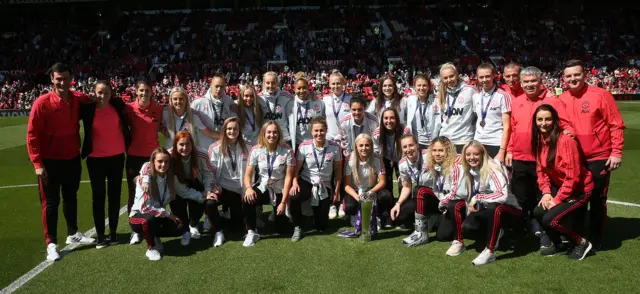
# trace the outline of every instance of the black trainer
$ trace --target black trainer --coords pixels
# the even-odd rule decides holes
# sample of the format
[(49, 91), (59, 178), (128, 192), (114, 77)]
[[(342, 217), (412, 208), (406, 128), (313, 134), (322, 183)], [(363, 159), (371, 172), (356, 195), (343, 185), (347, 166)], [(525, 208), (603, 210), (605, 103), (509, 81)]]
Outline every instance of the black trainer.
[(576, 244), (575, 246), (569, 255), (568, 258), (574, 260), (583, 260), (590, 251), (592, 249), (592, 245), (589, 241), (585, 240), (585, 243), (581, 244)]
[(119, 244), (119, 240), (117, 234), (110, 234), (108, 241), (109, 246), (110, 245), (114, 245)]
[(562, 244), (560, 245), (556, 245), (558, 246), (552, 245), (540, 251), (540, 256), (548, 256), (563, 255), (568, 254), (568, 249), (566, 245)]
[(106, 240), (105, 236), (98, 236), (96, 243), (96, 249), (100, 249), (104, 248), (108, 246), (108, 244)]
[(392, 217), (385, 217), (384, 226), (385, 229), (390, 229), (394, 227), (393, 222), (391, 218)]

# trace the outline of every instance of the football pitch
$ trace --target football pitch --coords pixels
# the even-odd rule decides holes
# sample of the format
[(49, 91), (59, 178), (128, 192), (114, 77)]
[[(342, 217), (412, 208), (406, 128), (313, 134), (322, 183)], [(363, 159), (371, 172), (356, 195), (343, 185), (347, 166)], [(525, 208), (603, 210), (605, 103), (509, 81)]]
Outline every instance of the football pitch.
[[(227, 242), (220, 248), (212, 248), (212, 237), (208, 232), (199, 240), (195, 240), (187, 247), (181, 246), (179, 238), (164, 239), (165, 253), (161, 261), (151, 262), (145, 256), (146, 244), (128, 245), (130, 231), (125, 213), (121, 215), (119, 227), (120, 244), (97, 250), (91, 245), (77, 247), (55, 263), (45, 262), (45, 248), (36, 178), (25, 147), (26, 117), (0, 119), (0, 250), (0, 283), (1, 293), (15, 290), (19, 293), (112, 293), (220, 292), (266, 293), (277, 292), (312, 293), (381, 292), (474, 292), (577, 293), (592, 292), (615, 293), (636, 292), (640, 260), (640, 197), (638, 193), (640, 175), (635, 165), (640, 162), (640, 103), (620, 102), (619, 106), (626, 124), (623, 166), (612, 175), (609, 193), (609, 216), (605, 241), (602, 250), (582, 261), (570, 261), (565, 256), (539, 257), (534, 238), (517, 242), (501, 241), (496, 263), (474, 268), (471, 262), (485, 246), (466, 240), (467, 250), (458, 257), (447, 257), (445, 252), (450, 244), (432, 240), (429, 244), (414, 248), (405, 248), (400, 240), (410, 232), (398, 229), (384, 230), (373, 242), (363, 243), (357, 239), (340, 239), (335, 234), (347, 224), (342, 220), (332, 220), (330, 230), (323, 236), (310, 230), (299, 243), (291, 243), (290, 235), (280, 236), (268, 229), (261, 231), (262, 239), (254, 247), (242, 248), (242, 234), (226, 234)], [(82, 182), (78, 194), (78, 213), (80, 232), (92, 230), (91, 193), (86, 167), (83, 162)], [(62, 212), (60, 212), (58, 232), (60, 242), (65, 240), (66, 228)], [(124, 181), (121, 207), (126, 204), (126, 185)]]

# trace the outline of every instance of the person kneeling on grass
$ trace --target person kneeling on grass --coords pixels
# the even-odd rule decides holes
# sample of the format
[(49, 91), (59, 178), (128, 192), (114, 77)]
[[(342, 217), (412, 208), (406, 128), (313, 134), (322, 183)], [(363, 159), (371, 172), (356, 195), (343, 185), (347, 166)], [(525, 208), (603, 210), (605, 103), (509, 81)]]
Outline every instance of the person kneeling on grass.
[(165, 148), (156, 148), (151, 155), (150, 162), (144, 163), (140, 172), (147, 171), (149, 179), (149, 190), (144, 192), (142, 176), (136, 179), (136, 191), (129, 221), (134, 232), (143, 236), (147, 243), (146, 256), (151, 260), (160, 260), (163, 247), (160, 236), (179, 236), (185, 233), (189, 233), (184, 222), (188, 219), (183, 210), (178, 210), (172, 213), (165, 209), (168, 204), (178, 202), (183, 202), (177, 195), (201, 202), (205, 201), (201, 194), (192, 189), (187, 189), (182, 185), (177, 185), (178, 178), (173, 174), (170, 154)]
[[(569, 253), (568, 258), (575, 260), (582, 260), (592, 248), (592, 244), (572, 228), (583, 227), (587, 206), (594, 188), (592, 176), (586, 165), (576, 139), (563, 132), (559, 124), (559, 114), (551, 105), (543, 104), (538, 107), (534, 113), (532, 127), (532, 140), (531, 144), (536, 160), (536, 170), (538, 178), (538, 184), (543, 195), (533, 214), (544, 227), (554, 246), (544, 249), (539, 253), (543, 256), (550, 256)], [(571, 251), (560, 239), (563, 235), (571, 239), (574, 247)]]
[(501, 164), (496, 160), (490, 158), (485, 148), (480, 142), (473, 140), (465, 145), (463, 152), (464, 159), (462, 165), (466, 180), (467, 190), (471, 192), (471, 198), (467, 205), (469, 213), (462, 224), (464, 236), (477, 236), (481, 237), (483, 232), (486, 234), (486, 248), (471, 262), (475, 265), (482, 265), (496, 261), (495, 251), (498, 247), (498, 244), (504, 233), (503, 228), (511, 224), (517, 224), (522, 221), (522, 211), (515, 197), (511, 192), (507, 173)]

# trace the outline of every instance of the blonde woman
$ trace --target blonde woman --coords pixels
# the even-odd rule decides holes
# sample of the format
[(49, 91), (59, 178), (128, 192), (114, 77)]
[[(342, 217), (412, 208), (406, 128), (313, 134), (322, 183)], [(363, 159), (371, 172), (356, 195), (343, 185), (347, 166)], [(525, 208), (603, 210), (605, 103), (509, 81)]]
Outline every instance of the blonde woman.
[(281, 134), (283, 142), (287, 143), (287, 145), (291, 146), (291, 137), (289, 133), (289, 119), (287, 114), (292, 112), (294, 96), (289, 92), (280, 90), (278, 74), (275, 72), (271, 71), (265, 73), (263, 77), (263, 91), (259, 94), (265, 108), (263, 111), (263, 116), (264, 120), (274, 120), (281, 129)]
[[(282, 191), (290, 191), (295, 165), (295, 159), (291, 148), (283, 143), (283, 137), (281, 127), (273, 120), (267, 122), (262, 126), (258, 140), (258, 144), (251, 149), (244, 177), (244, 183), (245, 191), (243, 199), (243, 211), (248, 232), (242, 245), (248, 247), (253, 246), (261, 238), (256, 229), (256, 206), (271, 205), (276, 213), (275, 220), (276, 230), (282, 233), (288, 224), (285, 212), (289, 194)], [(259, 180), (255, 185), (251, 185), (257, 168)]]
[[(373, 153), (373, 141), (370, 135), (366, 134), (359, 134), (354, 141), (355, 149), (351, 154), (345, 169), (344, 178), (346, 195), (343, 201), (343, 206), (347, 215), (354, 216), (358, 216), (360, 207), (361, 198), (376, 198), (376, 206), (382, 203), (390, 202), (390, 195), (386, 189), (386, 181), (384, 165), (381, 158)], [(355, 233), (346, 232), (341, 233), (347, 237), (358, 236), (362, 228), (359, 228), (360, 223), (357, 219)]]
[(255, 88), (251, 86), (246, 86), (240, 93), (240, 98), (236, 102), (238, 105), (238, 123), (244, 139), (253, 145), (257, 144), (257, 139), (263, 120), (263, 116), (262, 109), (267, 108), (257, 94)]
[(460, 79), (459, 74), (455, 66), (450, 63), (445, 63), (440, 68), (440, 77), (438, 93), (439, 103), (442, 110), (442, 121), (439, 135), (450, 138), (455, 146), (458, 153), (461, 152), (464, 144), (473, 139), (475, 128), (473, 123), (475, 116), (473, 98), (475, 90), (471, 85), (468, 85)]
[[(467, 206), (469, 212), (462, 225), (464, 236), (475, 236), (480, 239), (486, 240), (487, 244), (484, 250), (471, 263), (475, 265), (482, 265), (493, 262), (496, 258), (495, 254), (498, 244), (504, 233), (504, 227), (522, 222), (522, 211), (515, 196), (511, 193), (507, 170), (496, 160), (491, 159), (483, 144), (475, 140), (466, 144), (463, 150), (463, 156), (462, 167), (467, 179), (463, 185), (467, 185), (467, 191), (471, 191)], [(480, 237), (484, 232), (485, 238)]]
[[(140, 174), (148, 174), (148, 184), (143, 184), (143, 177), (137, 177), (136, 182), (136, 187), (134, 200), (129, 217), (129, 221), (134, 234), (143, 236), (147, 243), (146, 257), (151, 261), (160, 260), (163, 246), (159, 237), (182, 236), (187, 230), (186, 222), (189, 220), (186, 214), (181, 214), (182, 210), (172, 213), (165, 207), (176, 200), (176, 195), (180, 195), (185, 198), (201, 202), (204, 200), (201, 194), (182, 185), (176, 185), (177, 179), (173, 173), (172, 162), (170, 154), (166, 149), (159, 147), (153, 151), (149, 162), (143, 164)], [(142, 187), (148, 185), (148, 189)]]
[[(166, 138), (165, 144), (165, 148), (168, 149), (172, 148), (173, 143), (176, 133), (183, 130), (187, 130), (195, 138), (197, 138), (197, 134), (200, 132), (212, 138), (215, 136), (205, 125), (200, 112), (191, 109), (186, 91), (180, 87), (174, 87), (170, 92), (170, 104), (163, 109), (162, 121), (164, 128), (163, 132)], [(209, 149), (207, 145), (204, 149)], [(195, 145), (199, 146), (198, 141)]]

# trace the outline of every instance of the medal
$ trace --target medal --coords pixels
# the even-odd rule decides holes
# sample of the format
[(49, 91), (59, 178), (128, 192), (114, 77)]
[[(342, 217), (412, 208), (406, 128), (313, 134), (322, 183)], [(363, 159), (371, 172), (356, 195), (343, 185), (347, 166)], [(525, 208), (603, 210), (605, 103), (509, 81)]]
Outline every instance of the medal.
[(267, 164), (268, 180), (267, 184), (270, 186), (271, 185), (274, 183), (275, 183), (275, 181), (271, 179), (273, 171), (273, 169), (276, 157), (277, 157), (277, 152), (274, 152), (274, 154), (272, 158), (267, 150)]
[(495, 93), (495, 90), (494, 93), (491, 94), (488, 101), (487, 100), (486, 106), (483, 107), (484, 103), (484, 93), (482, 94), (480, 106), (481, 108), (481, 119), (480, 126), (483, 127), (486, 125), (485, 120), (486, 117), (488, 112), (488, 109)]
[(485, 121), (483, 120), (481, 120), (480, 125), (482, 127), (486, 126), (485, 125)]

